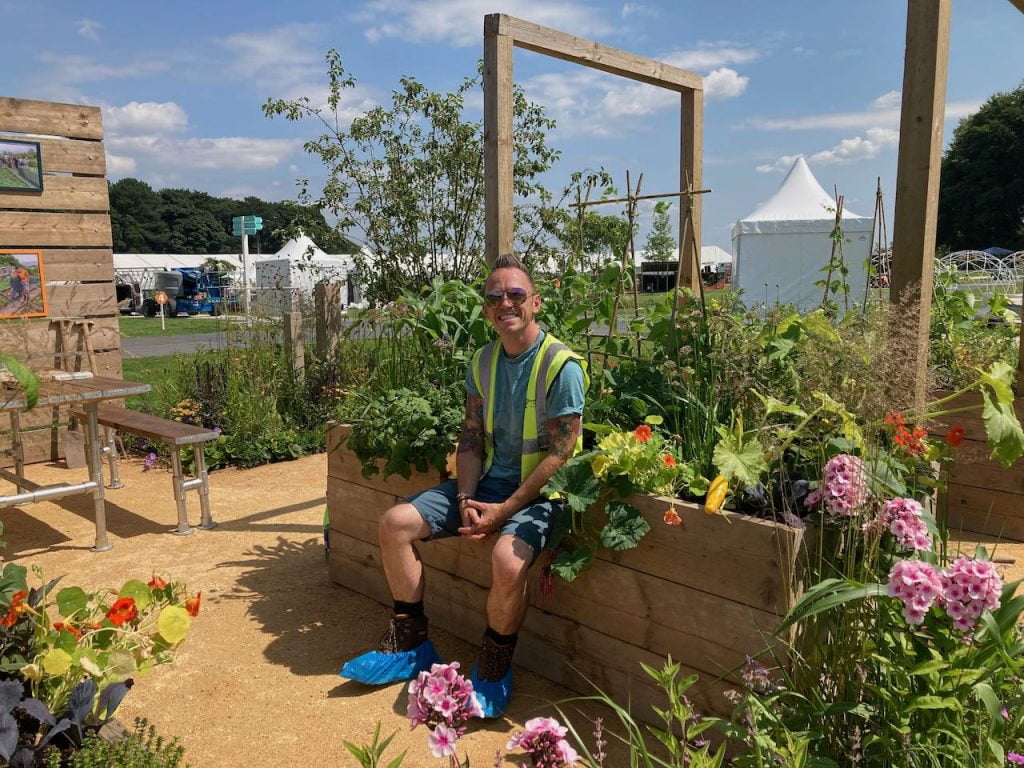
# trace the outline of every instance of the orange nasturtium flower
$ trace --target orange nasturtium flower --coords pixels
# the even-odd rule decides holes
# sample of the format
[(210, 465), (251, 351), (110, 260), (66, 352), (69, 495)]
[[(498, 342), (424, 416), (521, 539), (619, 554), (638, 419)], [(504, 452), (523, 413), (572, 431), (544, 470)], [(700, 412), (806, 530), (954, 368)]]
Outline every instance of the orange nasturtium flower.
[(675, 526), (681, 525), (681, 518), (673, 505), (671, 505), (665, 509), (663, 517), (664, 523), (668, 525)]
[(53, 625), (53, 629), (59, 632), (60, 631), (65, 630), (69, 632), (77, 638), (82, 638), (82, 632), (69, 623), (57, 621)]
[(950, 428), (945, 438), (948, 445), (955, 447), (960, 445), (964, 438), (964, 427), (960, 425), (955, 425)]
[(9, 628), (15, 624), (20, 614), (25, 611), (27, 607), (23, 602), (28, 595), (28, 590), (21, 590), (12, 596), (10, 605), (7, 613), (0, 621), (0, 626)]
[(200, 609), (202, 592), (200, 591), (193, 597), (188, 598), (185, 602), (185, 608), (188, 614), (192, 617), (198, 616)]
[(675, 467), (677, 463), (674, 456), (671, 454), (664, 454), (663, 459), (664, 466), (670, 468)]
[(150, 588), (160, 590), (167, 588), (167, 582), (163, 578), (158, 575), (154, 573), (152, 580), (147, 584)]
[(652, 431), (651, 427), (645, 424), (642, 424), (635, 429), (634, 434), (635, 436), (640, 442), (645, 443), (649, 440), (652, 435)]
[(108, 611), (106, 617), (111, 623), (118, 627), (136, 618), (138, 614), (136, 604), (133, 598), (129, 597), (122, 597), (117, 599)]
[(715, 514), (720, 511), (722, 505), (729, 490), (727, 479), (723, 476), (719, 474), (710, 484), (704, 505), (706, 514)]

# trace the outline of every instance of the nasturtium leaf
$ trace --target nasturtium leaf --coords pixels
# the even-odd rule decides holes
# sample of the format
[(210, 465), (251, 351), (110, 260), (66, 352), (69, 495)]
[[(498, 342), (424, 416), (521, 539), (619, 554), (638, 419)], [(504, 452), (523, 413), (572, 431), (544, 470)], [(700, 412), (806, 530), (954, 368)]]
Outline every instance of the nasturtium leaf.
[(159, 633), (167, 642), (173, 645), (182, 641), (186, 635), (190, 625), (190, 618), (184, 607), (173, 605), (162, 609), (159, 615), (157, 624)]
[(105, 678), (112, 680), (122, 680), (132, 676), (136, 673), (137, 667), (136, 661), (134, 655), (128, 651), (116, 650), (109, 653), (105, 667)]
[(43, 669), (48, 675), (56, 677), (62, 676), (70, 669), (72, 662), (72, 657), (65, 650), (58, 648), (51, 648), (43, 657), (41, 663)]
[(563, 498), (572, 511), (579, 513), (583, 512), (596, 501), (600, 492), (600, 484), (593, 471), (588, 461), (569, 461), (552, 476), (543, 490), (547, 494), (557, 493)]
[(59, 613), (63, 617), (69, 617), (79, 612), (84, 610), (88, 602), (88, 595), (82, 588), (75, 586), (63, 588), (59, 591), (56, 597), (56, 601)]
[(79, 658), (78, 662), (82, 669), (92, 676), (97, 677), (102, 676), (102, 670), (97, 663), (91, 650), (83, 652)]
[(993, 447), (991, 457), (997, 459), (1007, 468), (1024, 454), (1024, 431), (1013, 410), (1012, 402), (992, 402), (987, 390), (982, 390), (984, 405), (982, 416), (988, 438)]
[(618, 501), (608, 503), (607, 512), (609, 521), (602, 530), (600, 538), (603, 545), (613, 550), (622, 550), (636, 547), (642, 537), (650, 530), (650, 526), (637, 508), (624, 502)]
[(648, 415), (644, 420), (646, 424), (656, 426), (663, 424), (664, 420), (662, 416), (658, 415)]
[(145, 583), (140, 580), (128, 580), (122, 587), (119, 593), (118, 597), (130, 597), (135, 601), (137, 609), (141, 611), (149, 605), (152, 601), (152, 595), (151, 588)]

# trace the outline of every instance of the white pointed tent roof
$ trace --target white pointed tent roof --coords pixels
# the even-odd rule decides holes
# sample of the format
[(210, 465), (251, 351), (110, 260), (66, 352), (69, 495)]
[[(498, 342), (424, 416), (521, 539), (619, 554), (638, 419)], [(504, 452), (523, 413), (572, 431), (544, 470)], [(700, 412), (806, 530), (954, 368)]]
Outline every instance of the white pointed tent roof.
[[(794, 231), (818, 231), (826, 227), (830, 230), (834, 224), (836, 203), (815, 178), (804, 158), (800, 156), (796, 160), (777, 190), (769, 199), (761, 203), (752, 213), (736, 222), (733, 229), (733, 238), (742, 233), (764, 233)], [(857, 220), (866, 218), (844, 208), (843, 219)]]
[(329, 256), (313, 242), (312, 239), (305, 235), (301, 235), (292, 239), (285, 243), (278, 252), (269, 258), (279, 259), (284, 258), (292, 260), (318, 260)]

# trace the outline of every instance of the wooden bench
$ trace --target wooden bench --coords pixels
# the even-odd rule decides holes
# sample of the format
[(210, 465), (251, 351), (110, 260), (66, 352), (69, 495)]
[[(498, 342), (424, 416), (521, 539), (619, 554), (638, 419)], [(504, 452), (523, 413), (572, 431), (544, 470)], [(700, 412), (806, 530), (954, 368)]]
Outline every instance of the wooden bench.
[[(117, 468), (117, 454), (114, 437), (115, 431), (127, 432), (155, 442), (161, 442), (169, 446), (172, 465), (172, 483), (178, 518), (177, 535), (188, 535), (194, 531), (188, 524), (185, 495), (187, 491), (194, 489), (198, 490), (201, 509), (201, 521), (198, 527), (208, 530), (216, 526), (210, 513), (208, 477), (203, 449), (203, 443), (220, 438), (219, 432), (116, 406), (100, 404), (98, 408), (98, 421), (106, 430), (106, 446), (104, 450), (108, 457), (112, 489), (122, 487)], [(193, 446), (195, 461), (195, 477), (185, 480), (179, 449), (187, 446)], [(84, 411), (80, 407), (71, 411), (76, 418), (84, 418)]]

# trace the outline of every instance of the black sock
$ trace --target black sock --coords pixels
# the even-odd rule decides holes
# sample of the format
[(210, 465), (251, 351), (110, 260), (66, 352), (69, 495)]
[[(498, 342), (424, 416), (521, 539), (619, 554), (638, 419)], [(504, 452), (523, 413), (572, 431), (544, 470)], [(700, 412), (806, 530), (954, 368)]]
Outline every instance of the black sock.
[(499, 633), (489, 626), (488, 626), (485, 633), (485, 636), (492, 640), (495, 644), (503, 646), (513, 646), (517, 643), (518, 633), (516, 633), (505, 635)]
[(393, 609), (396, 616), (401, 615), (406, 615), (413, 618), (421, 618), (425, 616), (424, 609), (424, 605), (422, 600), (415, 602), (407, 602), (395, 600)]

